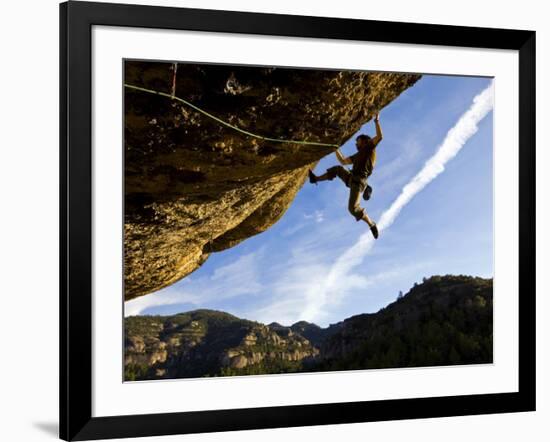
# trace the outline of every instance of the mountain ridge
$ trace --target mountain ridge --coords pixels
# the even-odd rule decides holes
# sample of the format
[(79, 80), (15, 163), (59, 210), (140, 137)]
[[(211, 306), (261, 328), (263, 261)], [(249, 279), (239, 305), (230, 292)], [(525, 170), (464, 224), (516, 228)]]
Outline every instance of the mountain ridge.
[(219, 310), (199, 309), (168, 316), (150, 315), (128, 317), (125, 321), (125, 380), (176, 378), (319, 371), (417, 366), (451, 365), (471, 363), (488, 363), (492, 361), (492, 280), (477, 277), (445, 275), (426, 278), (411, 288), (408, 293), (374, 313), (357, 314), (324, 328), (306, 321), (298, 321), (288, 327), (275, 322), (267, 325), (235, 316)]

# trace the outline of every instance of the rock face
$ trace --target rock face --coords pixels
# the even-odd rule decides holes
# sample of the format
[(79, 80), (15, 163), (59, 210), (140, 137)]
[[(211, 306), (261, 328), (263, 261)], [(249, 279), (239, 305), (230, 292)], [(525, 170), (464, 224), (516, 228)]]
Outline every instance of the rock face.
[(277, 372), (299, 371), (306, 361), (314, 359), (319, 353), (319, 349), (311, 344), (309, 340), (285, 327), (276, 330), (257, 322), (240, 319), (227, 313), (209, 310), (198, 310), (190, 312), (169, 316), (140, 316), (127, 318), (125, 322), (125, 380), (196, 377)]
[[(274, 143), (254, 138), (228, 128), (180, 103), (167, 98), (125, 88), (125, 300), (147, 294), (172, 284), (198, 268), (212, 253), (226, 249), (269, 228), (283, 215), (306, 178), (308, 168), (333, 150), (329, 147)], [(378, 111), (419, 79), (418, 75), (189, 64), (178, 64), (176, 80), (176, 96), (183, 98), (224, 120), (245, 130), (269, 137), (342, 144)], [(125, 83), (167, 93), (171, 91), (173, 76), (172, 64), (164, 63), (126, 61), (125, 66)]]

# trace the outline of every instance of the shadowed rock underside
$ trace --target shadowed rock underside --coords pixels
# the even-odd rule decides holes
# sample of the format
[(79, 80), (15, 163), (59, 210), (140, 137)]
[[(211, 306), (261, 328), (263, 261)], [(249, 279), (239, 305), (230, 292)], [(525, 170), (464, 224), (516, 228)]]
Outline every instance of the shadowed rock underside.
[[(307, 170), (333, 149), (328, 147), (275, 143), (253, 138), (224, 126), (180, 103), (167, 98), (125, 88), (125, 300), (153, 292), (176, 282), (202, 265), (210, 254), (232, 247), (244, 240), (269, 228), (284, 214), (307, 177)], [(178, 64), (176, 80), (176, 96), (183, 98), (224, 120), (245, 130), (268, 137), (342, 144), (376, 113), (419, 79), (419, 75), (215, 65)], [(172, 63), (126, 61), (125, 66), (125, 83), (170, 93), (173, 76)]]

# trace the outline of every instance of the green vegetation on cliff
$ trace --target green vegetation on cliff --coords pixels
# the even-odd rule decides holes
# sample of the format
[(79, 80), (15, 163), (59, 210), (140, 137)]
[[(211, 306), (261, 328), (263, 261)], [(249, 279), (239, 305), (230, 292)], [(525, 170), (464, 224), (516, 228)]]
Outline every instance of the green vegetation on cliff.
[(235, 374), (253, 374), (294, 371), (298, 371), (301, 367), (299, 361), (318, 355), (318, 350), (308, 340), (288, 329), (275, 331), (260, 323), (240, 319), (227, 313), (209, 310), (198, 310), (171, 316), (137, 316), (126, 318), (125, 361), (125, 379), (130, 380), (230, 375)]
[(484, 363), (492, 363), (493, 345), (492, 333), (493, 315), (492, 280), (459, 276), (434, 276), (415, 286), (406, 295), (374, 314), (365, 314), (352, 317), (341, 323), (341, 329), (322, 344), (323, 361), (315, 368), (319, 370), (337, 370), (375, 368), (410, 367)]
[(287, 327), (274, 323), (268, 325), (241, 319), (227, 313), (209, 310), (200, 310), (169, 316), (135, 316), (126, 318), (125, 343), (125, 380), (132, 380), (261, 374), (300, 372), (488, 363), (492, 362), (493, 348), (492, 332), (493, 314), (492, 279), (487, 279), (448, 275), (431, 277), (414, 286), (409, 292), (376, 313), (357, 315), (325, 328), (302, 321)]

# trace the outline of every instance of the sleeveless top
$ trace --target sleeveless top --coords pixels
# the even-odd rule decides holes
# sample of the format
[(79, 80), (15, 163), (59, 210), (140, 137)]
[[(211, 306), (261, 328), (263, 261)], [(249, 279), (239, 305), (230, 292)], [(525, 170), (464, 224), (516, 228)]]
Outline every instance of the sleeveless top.
[(376, 159), (376, 150), (374, 149), (363, 148), (356, 153), (350, 157), (353, 163), (351, 174), (355, 177), (361, 179), (365, 179), (370, 176), (373, 170)]

